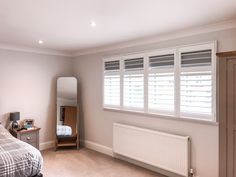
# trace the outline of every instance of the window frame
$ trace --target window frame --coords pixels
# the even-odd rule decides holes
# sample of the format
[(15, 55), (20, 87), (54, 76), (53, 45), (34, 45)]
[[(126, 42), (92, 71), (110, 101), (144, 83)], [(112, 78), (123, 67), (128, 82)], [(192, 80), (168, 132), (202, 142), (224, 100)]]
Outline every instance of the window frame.
[(121, 96), (121, 73), (120, 75), (121, 71), (121, 57), (117, 56), (116, 57), (104, 58), (102, 64), (102, 80), (103, 78), (102, 85), (102, 92), (103, 108), (109, 108), (116, 109), (120, 109), (121, 105), (121, 99), (120, 102), (119, 106), (111, 105), (109, 105), (105, 104), (105, 92), (104, 88), (105, 84), (104, 82), (106, 73), (105, 75), (105, 62), (114, 61), (119, 61), (120, 63), (120, 68), (118, 72), (120, 76), (120, 98)]
[[(134, 54), (131, 54), (125, 55), (121, 58), (122, 64), (121, 70), (122, 82), (121, 81), (122, 89), (122, 95), (120, 95), (122, 98), (122, 105), (121, 109), (124, 110), (126, 110), (138, 112), (145, 112), (145, 102), (146, 98), (145, 93), (145, 70), (146, 66), (145, 65), (146, 57), (145, 53), (138, 53)], [(144, 97), (143, 104), (143, 108), (137, 108), (129, 106), (124, 106), (124, 76), (126, 72), (125, 70), (124, 66), (124, 61), (128, 59), (134, 59), (137, 58), (143, 58), (143, 73), (142, 71), (143, 75), (144, 84), (143, 87), (143, 99)], [(132, 69), (128, 71), (127, 72), (130, 73), (136, 73), (138, 74), (142, 72), (137, 71), (132, 71)]]
[[(211, 51), (211, 66), (209, 66), (211, 72), (212, 78), (212, 110), (211, 115), (210, 117), (203, 114), (195, 114), (187, 113), (181, 114), (181, 112), (179, 113), (179, 117), (185, 118), (187, 119), (191, 119), (204, 120), (209, 121), (216, 122), (216, 80), (216, 56), (217, 46), (217, 42), (215, 41), (216, 42), (211, 42), (203, 44), (193, 45), (182, 47), (178, 48), (178, 56), (180, 64), (179, 73), (180, 76), (181, 74), (182, 69), (181, 66), (181, 53), (188, 52), (198, 51), (203, 50), (210, 49)], [(206, 71), (202, 69), (202, 67), (195, 67), (196, 70), (193, 71)], [(182, 70), (186, 71), (190, 70), (189, 68), (185, 68)], [(179, 102), (179, 107), (180, 105), (180, 100)], [(206, 69), (207, 67), (206, 65), (206, 67), (204, 66)], [(180, 90), (179, 93), (180, 95)]]
[[(177, 120), (191, 120), (199, 122), (204, 122), (215, 123), (217, 122), (216, 115), (216, 59), (217, 45), (217, 41), (211, 41), (209, 42), (180, 46), (165, 49), (161, 49), (146, 51), (138, 53), (128, 54), (117, 56), (112, 57), (104, 58), (102, 63), (103, 67), (102, 74), (103, 83), (102, 88), (102, 92), (103, 108), (106, 110), (111, 110), (148, 115), (156, 117), (162, 117)], [(208, 50), (206, 49), (210, 49), (212, 53), (211, 54), (211, 66), (212, 84), (212, 113), (209, 119), (209, 116), (207, 120), (204, 115), (198, 114), (181, 114), (180, 105), (180, 78), (182, 69), (181, 66), (181, 53), (186, 52), (190, 52), (204, 50)], [(167, 55), (169, 54), (174, 54), (174, 65), (173, 69), (174, 75), (174, 110), (173, 114), (169, 114), (168, 112), (151, 110), (148, 106), (148, 98), (149, 94), (148, 93), (149, 89), (148, 85), (149, 75), (149, 57), (156, 55)], [(143, 109), (136, 108), (132, 107), (124, 107), (124, 83), (123, 85), (125, 72), (124, 65), (124, 60), (127, 59), (137, 58), (141, 58), (141, 56), (144, 60), (144, 67), (143, 71), (144, 77), (144, 105)], [(104, 80), (105, 72), (104, 63), (107, 61), (114, 61), (119, 59), (120, 63), (120, 68), (119, 72), (120, 76), (120, 106), (112, 106), (104, 104)]]
[[(175, 61), (176, 57), (176, 49), (174, 48), (172, 49), (166, 49), (162, 50), (152, 51), (148, 53), (147, 54), (147, 65), (148, 75), (146, 76), (149, 81), (149, 74), (153, 72), (151, 71), (150, 73), (149, 64), (149, 57), (157, 55), (168, 55), (173, 54), (174, 56), (174, 64), (173, 68), (174, 78), (174, 108), (173, 112), (161, 110), (155, 109), (150, 109), (148, 106), (147, 112), (152, 114), (163, 115), (172, 116), (176, 116), (175, 103), (176, 93), (175, 89), (176, 85), (175, 66), (176, 65)], [(147, 91), (147, 97), (149, 97), (149, 85), (148, 85), (147, 86), (148, 90)], [(161, 69), (162, 71), (164, 73), (163, 71), (168, 70), (166, 69)], [(148, 105), (149, 101), (149, 99), (147, 102)], [(170, 70), (172, 70), (173, 69), (168, 69)], [(148, 84), (148, 81), (147, 83)]]

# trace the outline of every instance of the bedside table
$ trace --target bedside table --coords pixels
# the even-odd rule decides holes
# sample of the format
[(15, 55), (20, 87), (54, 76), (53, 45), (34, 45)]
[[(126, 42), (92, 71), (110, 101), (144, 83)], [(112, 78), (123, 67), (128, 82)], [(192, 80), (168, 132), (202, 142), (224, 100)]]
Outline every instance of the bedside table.
[(18, 139), (20, 139), (20, 140), (25, 142), (33, 146), (38, 149), (39, 149), (39, 132), (40, 128), (36, 127), (34, 129), (26, 130), (22, 130), (18, 131), (16, 130), (12, 130), (10, 131), (12, 135)]

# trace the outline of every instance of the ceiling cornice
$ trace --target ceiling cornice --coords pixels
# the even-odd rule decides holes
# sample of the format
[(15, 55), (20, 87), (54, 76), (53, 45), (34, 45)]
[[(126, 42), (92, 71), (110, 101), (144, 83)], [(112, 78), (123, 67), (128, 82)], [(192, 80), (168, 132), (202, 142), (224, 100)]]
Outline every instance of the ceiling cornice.
[(150, 37), (124, 42), (117, 44), (106, 46), (99, 47), (88, 49), (82, 50), (72, 53), (72, 56), (77, 57), (75, 56), (79, 56), (104, 52), (120, 49), (131, 47), (140, 46), (142, 45), (155, 43), (170, 40), (186, 37), (196, 35), (213, 32), (236, 28), (236, 19), (232, 19), (234, 20), (230, 20), (212, 24), (183, 30), (178, 31)]
[(190, 36), (219, 31), (236, 28), (236, 19), (232, 19), (234, 20), (225, 21), (218, 23), (187, 29), (174, 32), (168, 33), (162, 35), (158, 35), (141, 39), (134, 40), (111, 45), (92, 48), (89, 49), (79, 50), (73, 53), (64, 51), (35, 47), (27, 47), (23, 46), (6, 44), (0, 43), (0, 49), (5, 50), (17, 51), (24, 52), (42, 54), (60, 56), (74, 57), (79, 56), (104, 52), (132, 47), (156, 43), (164, 41), (176, 39)]
[(71, 53), (57, 50), (41, 48), (33, 47), (28, 47), (16, 45), (2, 44), (0, 44), (0, 49), (4, 50), (17, 51), (30, 53), (43, 54), (48, 55), (63, 56), (67, 56), (71, 57), (72, 56)]

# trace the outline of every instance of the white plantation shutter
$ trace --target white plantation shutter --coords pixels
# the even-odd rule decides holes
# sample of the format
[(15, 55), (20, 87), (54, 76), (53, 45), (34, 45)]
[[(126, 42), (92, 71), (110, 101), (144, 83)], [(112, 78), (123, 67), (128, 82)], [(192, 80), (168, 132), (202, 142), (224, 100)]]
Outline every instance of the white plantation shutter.
[(186, 112), (204, 114), (210, 115), (211, 114), (212, 94), (212, 84), (211, 80), (212, 80), (211, 72), (192, 72), (184, 73), (184, 71), (181, 75), (181, 110), (182, 112)]
[(174, 54), (167, 54), (169, 55), (150, 56), (149, 59), (149, 65), (148, 86), (148, 107), (151, 112), (153, 111), (156, 112), (172, 114), (174, 113)]
[(104, 64), (104, 101), (104, 105), (113, 107), (112, 106), (116, 107), (120, 106), (120, 61), (118, 60), (114, 61), (106, 61)]
[(138, 58), (126, 59), (124, 61), (124, 69), (123, 88), (123, 106), (128, 108), (135, 109), (135, 108), (139, 109), (143, 109), (144, 105), (144, 58), (142, 57)]
[(194, 116), (203, 119), (211, 119), (212, 113), (212, 97), (213, 93), (212, 80), (212, 50), (202, 50), (201, 51), (187, 52), (181, 53), (181, 65), (180, 88), (180, 111), (182, 116), (189, 115)]
[(105, 108), (114, 108), (122, 110), (133, 111), (161, 115), (174, 116), (177, 118), (184, 118), (209, 121), (215, 121), (216, 99), (216, 83), (215, 58), (216, 42), (210, 42), (198, 45), (193, 45), (162, 50), (158, 50), (154, 51), (111, 58), (109, 59), (105, 59), (103, 64), (104, 72), (103, 104)]

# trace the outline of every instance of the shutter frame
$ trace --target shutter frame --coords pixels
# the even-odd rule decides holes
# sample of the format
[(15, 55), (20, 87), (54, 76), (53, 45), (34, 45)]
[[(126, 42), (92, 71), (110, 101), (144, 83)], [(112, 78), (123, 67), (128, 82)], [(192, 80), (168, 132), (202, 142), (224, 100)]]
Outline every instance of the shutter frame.
[[(215, 121), (215, 114), (216, 104), (215, 106), (216, 101), (215, 99), (216, 97), (215, 86), (216, 88), (215, 77), (216, 79), (215, 75), (216, 61), (215, 63), (216, 55), (215, 57), (216, 51), (216, 42), (211, 42), (203, 44), (189, 46), (183, 47), (178, 49), (178, 53), (180, 61), (180, 78), (182, 73), (190, 73), (194, 71), (199, 73), (203, 73), (207, 71), (210, 72), (211, 72), (211, 78), (212, 76), (211, 83), (212, 81), (211, 90), (211, 108), (210, 114), (206, 114), (201, 112), (202, 111), (191, 112), (187, 112), (181, 111), (181, 95), (180, 98), (180, 117), (191, 119), (194, 119), (208, 121)], [(183, 64), (181, 68), (181, 53), (198, 51), (202, 51), (203, 50), (211, 50), (211, 55), (209, 55), (211, 58), (211, 63), (204, 66), (199, 66), (199, 65), (184, 67), (183, 68)], [(180, 87), (180, 95), (181, 93), (181, 85)], [(181, 83), (181, 78), (180, 81)]]
[[(129, 55), (124, 57), (123, 60), (124, 65), (123, 68), (123, 105), (124, 109), (131, 110), (139, 111), (143, 111), (144, 109), (144, 64), (145, 64), (144, 60), (145, 58), (143, 54), (135, 54), (133, 55)], [(130, 81), (132, 80), (136, 80), (136, 81), (132, 83)]]
[[(121, 103), (120, 102), (120, 82), (121, 78), (120, 77), (121, 63), (121, 59), (118, 57), (113, 57), (115, 58), (111, 58), (105, 59), (103, 61), (103, 106), (107, 108), (119, 108)], [(109, 81), (110, 83), (108, 84), (107, 82)]]
[[(162, 50), (158, 50), (148, 53), (142, 53), (123, 56), (119, 58), (120, 62), (119, 70), (117, 72), (120, 76), (120, 106), (117, 106), (118, 110), (124, 110), (136, 112), (140, 112), (149, 114), (166, 115), (175, 116), (176, 118), (187, 119), (201, 120), (208, 121), (215, 121), (215, 85), (216, 87), (215, 78), (215, 65), (216, 42), (206, 42), (206, 43), (194, 45), (176, 47), (172, 49)], [(181, 73), (183, 75), (187, 73), (189, 74), (193, 71), (200, 73), (207, 71), (211, 71), (212, 80), (211, 96), (212, 100), (211, 105), (212, 111), (210, 116), (203, 114), (199, 112), (195, 113), (187, 113), (180, 110), (181, 98), (180, 100), (181, 89), (180, 85), (181, 83)], [(150, 97), (149, 92), (149, 85), (148, 87), (149, 79), (149, 75), (157, 73), (160, 74), (164, 74), (168, 72), (171, 72), (175, 74), (175, 81), (174, 90), (179, 92), (177, 94), (175, 91), (175, 99), (174, 103), (175, 105), (175, 109), (173, 115), (170, 112), (161, 110), (154, 110), (150, 109), (149, 104), (148, 98)], [(142, 92), (144, 94), (142, 102), (144, 102), (143, 108), (131, 107), (124, 106), (124, 83), (125, 75), (134, 75), (136, 74), (143, 74), (143, 86), (144, 90)], [(196, 54), (192, 51), (208, 50), (206, 49), (211, 49), (211, 65), (209, 59), (202, 62), (197, 62), (193, 64), (193, 62), (188, 63), (186, 58), (184, 56), (185, 62), (181, 62), (181, 53), (189, 54), (190, 51), (192, 54)], [(149, 62), (149, 58), (154, 59), (152, 56), (159, 55), (165, 55), (173, 53), (175, 57), (174, 62), (174, 66), (171, 70), (168, 66), (172, 66), (173, 62), (163, 62), (166, 64), (162, 64), (163, 61), (159, 60), (155, 65), (153, 61)], [(132, 66), (132, 61), (130, 67), (125, 67), (124, 62), (130, 59), (137, 59), (141, 57), (144, 57), (144, 62), (140, 65)], [(108, 74), (111, 75), (115, 75), (115, 70), (119, 68), (107, 68), (105, 71), (105, 67), (103, 63), (104, 70), (103, 71), (104, 76)], [(182, 82), (182, 90), (184, 89), (184, 85)], [(107, 107), (105, 104), (105, 108), (109, 108), (111, 106)], [(191, 87), (194, 88), (194, 83)], [(173, 52), (166, 52), (171, 51)], [(111, 59), (114, 60), (114, 58)], [(182, 80), (183, 81), (183, 76)]]
[[(149, 107), (148, 108), (149, 112), (157, 113), (159, 114), (174, 115), (174, 108), (175, 90), (174, 85), (175, 87), (174, 78), (175, 54), (174, 51), (170, 50), (169, 51), (150, 53), (148, 56), (149, 63), (148, 70), (148, 103)], [(169, 91), (167, 90), (170, 89)]]

